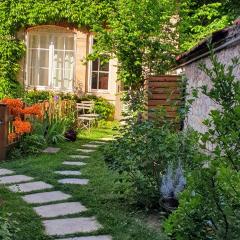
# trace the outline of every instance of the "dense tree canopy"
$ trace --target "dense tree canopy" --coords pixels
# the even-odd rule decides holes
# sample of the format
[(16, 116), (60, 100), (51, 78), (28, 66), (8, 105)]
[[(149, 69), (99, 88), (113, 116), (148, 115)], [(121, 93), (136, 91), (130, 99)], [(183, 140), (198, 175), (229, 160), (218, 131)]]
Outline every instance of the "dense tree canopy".
[(221, 29), (230, 24), (235, 19), (240, 15), (240, 1), (238, 0), (186, 0), (182, 0), (180, 5), (180, 16), (181, 18), (179, 26), (180, 42), (180, 46), (183, 51), (187, 50), (195, 45), (202, 39), (214, 31)]

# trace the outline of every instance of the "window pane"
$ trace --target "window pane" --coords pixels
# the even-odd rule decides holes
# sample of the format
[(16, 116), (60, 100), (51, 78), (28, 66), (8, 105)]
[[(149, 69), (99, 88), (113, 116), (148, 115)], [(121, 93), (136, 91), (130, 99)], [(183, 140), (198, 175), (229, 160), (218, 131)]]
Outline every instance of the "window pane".
[(73, 69), (65, 69), (64, 74), (64, 79), (67, 79), (72, 80), (73, 78)]
[(38, 66), (43, 67), (44, 67), (48, 68), (49, 66), (49, 51), (45, 50), (40, 50), (40, 65)]
[(74, 50), (74, 38), (72, 37), (66, 37), (65, 40), (65, 50)]
[(97, 59), (93, 61), (92, 64), (92, 71), (98, 71), (99, 69), (98, 70), (99, 63), (99, 59)]
[(55, 69), (53, 73), (53, 81), (54, 87), (61, 87), (61, 83), (63, 78), (62, 77), (62, 71), (63, 73), (62, 69)]
[(54, 65), (53, 63), (54, 68), (63, 68), (63, 60), (64, 52), (60, 51), (55, 51), (54, 54)]
[(38, 50), (33, 49), (35, 50), (30, 50), (29, 55), (29, 66), (33, 67), (37, 67), (38, 57)]
[(108, 73), (109, 69), (109, 62), (105, 63), (107, 62), (103, 63), (101, 61), (100, 67), (100, 71), (107, 71)]
[(48, 86), (48, 69), (41, 69), (40, 67), (39, 72), (39, 85), (42, 86)]
[(68, 79), (64, 79), (64, 82), (63, 87), (67, 89), (71, 89), (72, 87), (72, 85), (73, 81)]
[(40, 38), (40, 48), (43, 48), (48, 49), (50, 44), (49, 41), (49, 36), (45, 35), (41, 35)]
[(36, 35), (30, 35), (30, 46), (28, 47), (33, 48), (38, 48), (38, 36)]
[(32, 87), (33, 86), (37, 85), (38, 81), (38, 70), (37, 72), (36, 68), (29, 68), (29, 83)]
[(99, 89), (108, 89), (108, 73), (99, 73)]
[(60, 50), (64, 50), (64, 37), (58, 36), (56, 37), (54, 37), (54, 48)]
[(73, 68), (74, 62), (74, 53), (72, 52), (65, 52), (65, 68), (69, 68), (69, 69)]
[(92, 84), (91, 88), (93, 89), (97, 89), (98, 75), (98, 73), (94, 72), (92, 72)]

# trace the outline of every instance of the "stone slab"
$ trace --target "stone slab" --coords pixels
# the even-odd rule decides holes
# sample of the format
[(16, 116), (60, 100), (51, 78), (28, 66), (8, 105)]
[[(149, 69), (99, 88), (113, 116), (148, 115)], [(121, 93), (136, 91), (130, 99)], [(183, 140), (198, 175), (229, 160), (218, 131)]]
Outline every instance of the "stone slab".
[(87, 233), (91, 232), (96, 231), (102, 228), (102, 226), (97, 222), (95, 218), (79, 217), (81, 218), (69, 218), (61, 219), (47, 220), (43, 221), (47, 235), (54, 236), (61, 236), (69, 234), (83, 233)]
[(48, 153), (52, 154), (57, 153), (61, 150), (60, 148), (50, 147), (49, 147), (45, 149), (44, 148), (43, 153)]
[(99, 144), (85, 144), (80, 147), (85, 148), (97, 148), (102, 145)]
[(14, 171), (6, 169), (0, 168), (0, 176), (7, 175), (14, 174)]
[(83, 166), (87, 164), (83, 162), (66, 161), (64, 161), (63, 164), (66, 165), (79, 166)]
[[(87, 155), (86, 155), (70, 155), (71, 158), (76, 159), (87, 159), (91, 157)], [(78, 148), (77, 151), (80, 151)]]
[(76, 150), (84, 153), (92, 153), (96, 151), (95, 149), (83, 149), (81, 148)]
[(73, 214), (80, 213), (87, 210), (88, 209), (81, 204), (82, 203), (76, 202), (65, 202), (67, 203), (63, 203), (47, 205), (36, 207), (34, 209), (38, 215), (39, 215), (44, 218), (48, 218), (61, 216)]
[(25, 202), (33, 204), (38, 204), (52, 202), (64, 200), (71, 198), (71, 195), (69, 195), (59, 191), (54, 191), (50, 192), (47, 192), (31, 194), (26, 195), (22, 197)]
[(64, 171), (55, 171), (56, 174), (68, 176), (70, 175), (74, 176), (78, 176), (82, 174), (81, 173), (80, 171), (69, 171), (71, 170), (67, 171), (68, 170)]
[(98, 236), (92, 236), (76, 237), (72, 238), (56, 239), (57, 240), (112, 240), (112, 237), (107, 235), (102, 236), (100, 235)]
[(32, 182), (28, 183), (18, 184), (12, 185), (8, 187), (12, 192), (23, 192), (25, 193), (35, 191), (47, 189), (50, 189), (54, 187), (51, 185), (41, 181), (36, 181), (38, 182)]
[(84, 179), (72, 178), (64, 178), (66, 179), (61, 179), (57, 181), (60, 183), (64, 184), (68, 184), (83, 185), (87, 185), (89, 181), (88, 179)]
[(99, 139), (101, 141), (111, 141), (115, 139), (112, 137), (107, 137)]
[(10, 184), (24, 182), (32, 181), (33, 179), (34, 178), (23, 175), (11, 175), (13, 176), (8, 176), (0, 177), (0, 184)]

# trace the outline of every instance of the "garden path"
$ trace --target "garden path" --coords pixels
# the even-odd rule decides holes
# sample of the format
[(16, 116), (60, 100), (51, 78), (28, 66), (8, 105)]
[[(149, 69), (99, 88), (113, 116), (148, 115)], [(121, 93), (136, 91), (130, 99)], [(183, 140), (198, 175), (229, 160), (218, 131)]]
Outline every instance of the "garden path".
[[(71, 215), (78, 214), (86, 211), (88, 209), (79, 202), (71, 200), (72, 196), (63, 192), (54, 190), (54, 186), (50, 184), (40, 181), (34, 181), (34, 178), (28, 176), (15, 174), (15, 172), (7, 169), (2, 168), (0, 171), (0, 184), (5, 184), (8, 189), (13, 192), (23, 193), (22, 199), (26, 202), (33, 205), (34, 210), (42, 219), (43, 226), (45, 227), (45, 233), (50, 236), (60, 240), (110, 240), (113, 238), (108, 235), (96, 235), (98, 231), (104, 227), (97, 221), (95, 217), (71, 217)], [(88, 163), (80, 161), (90, 158), (89, 154), (93, 153), (100, 146), (106, 142), (110, 138), (104, 138), (99, 141), (95, 141), (81, 146), (81, 148), (77, 150), (78, 154), (70, 156), (70, 161), (66, 159), (62, 164), (66, 165), (83, 166)], [(58, 174), (64, 177), (57, 182), (64, 184), (86, 185), (90, 181), (87, 179), (83, 179), (79, 178), (82, 172), (78, 171), (63, 170), (65, 171), (55, 171), (55, 174)], [(73, 234), (84, 234), (84, 236), (69, 238), (57, 238), (60, 237), (67, 237)]]

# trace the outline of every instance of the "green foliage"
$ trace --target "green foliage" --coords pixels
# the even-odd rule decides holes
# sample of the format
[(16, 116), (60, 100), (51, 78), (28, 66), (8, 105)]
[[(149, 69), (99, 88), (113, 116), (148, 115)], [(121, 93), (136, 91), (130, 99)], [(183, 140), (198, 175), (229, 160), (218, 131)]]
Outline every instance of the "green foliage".
[(0, 217), (0, 239), (3, 240), (11, 240), (15, 238), (17, 233), (19, 230), (18, 225), (20, 225), (16, 221), (11, 219), (11, 214), (8, 214), (7, 217)]
[(221, 29), (232, 23), (231, 22), (239, 16), (240, 12), (239, 10), (240, 4), (238, 0), (206, 0), (202, 1), (194, 0), (183, 0), (180, 4), (180, 14), (181, 20), (179, 25), (180, 41), (180, 46), (183, 51), (185, 51), (194, 46), (201, 40), (213, 32)]
[(97, 46), (94, 55), (97, 56), (107, 53), (110, 57), (117, 57), (120, 66), (119, 71), (119, 78), (124, 81), (125, 85), (138, 85), (144, 76), (143, 72), (146, 67), (152, 72), (164, 72), (168, 66), (172, 64), (174, 57), (174, 45), (172, 42), (173, 37), (171, 31), (162, 31), (163, 28), (168, 29), (169, 19), (175, 10), (174, 0), (155, 1), (141, 0), (105, 0), (101, 1), (95, 0), (61, 0), (57, 1), (51, 0), (42, 1), (34, 0), (3, 0), (0, 4), (0, 89), (1, 97), (16, 94), (19, 85), (16, 81), (16, 74), (19, 68), (18, 62), (23, 55), (25, 47), (23, 43), (16, 38), (16, 32), (25, 27), (47, 24), (56, 24), (66, 22), (76, 27), (84, 28), (97, 33)]
[(240, 135), (239, 131), (240, 117), (239, 113), (240, 105), (240, 81), (234, 77), (233, 73), (235, 68), (240, 62), (234, 58), (231, 65), (226, 66), (218, 61), (216, 56), (211, 56), (212, 66), (209, 70), (205, 65), (201, 65), (201, 68), (212, 81), (212, 88), (210, 89), (206, 86), (201, 87), (202, 92), (217, 104), (219, 108), (211, 111), (209, 118), (204, 122), (208, 129), (206, 133), (201, 134), (201, 144), (204, 150), (211, 153), (207, 156), (203, 155), (195, 169), (189, 172), (187, 189), (182, 195), (180, 201), (180, 205), (177, 211), (172, 214), (165, 224), (166, 232), (170, 234), (173, 238), (178, 240), (185, 239), (228, 239), (235, 240), (239, 239), (240, 229), (240, 220), (239, 216), (240, 212), (240, 193), (239, 189), (240, 181), (240, 170), (239, 166), (240, 156)]
[(197, 137), (193, 132), (180, 132), (176, 133), (168, 124), (161, 127), (157, 126), (154, 122), (147, 122), (135, 124), (129, 127), (124, 127), (119, 138), (110, 145), (105, 151), (105, 159), (111, 168), (119, 172), (119, 179), (118, 188), (115, 190), (123, 194), (124, 198), (131, 203), (135, 203), (148, 208), (158, 205), (159, 195), (159, 183), (162, 176), (165, 172), (168, 165), (171, 163), (175, 166), (181, 161), (185, 169), (194, 168), (192, 161), (192, 156), (195, 152), (195, 144)]

